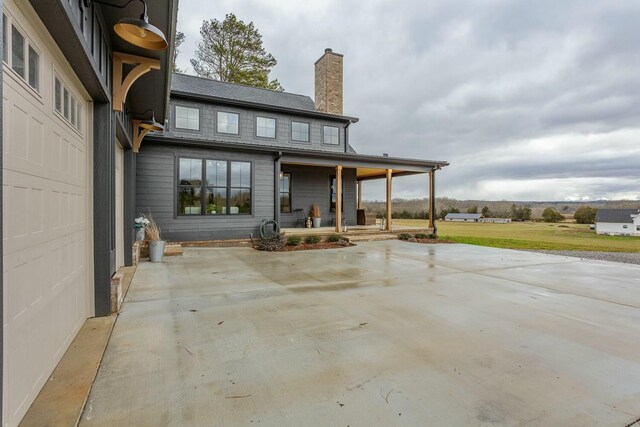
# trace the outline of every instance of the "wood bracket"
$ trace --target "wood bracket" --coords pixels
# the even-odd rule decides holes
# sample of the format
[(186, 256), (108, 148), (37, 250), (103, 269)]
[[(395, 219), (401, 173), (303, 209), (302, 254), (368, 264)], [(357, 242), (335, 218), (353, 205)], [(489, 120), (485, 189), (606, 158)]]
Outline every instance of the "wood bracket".
[[(113, 52), (113, 62), (112, 107), (114, 111), (122, 111), (123, 105), (126, 100), (127, 93), (135, 81), (140, 77), (153, 69), (158, 70), (161, 68), (159, 60), (150, 58), (133, 55), (120, 52)], [(123, 80), (123, 64), (134, 65), (134, 67)]]
[(139, 126), (142, 120), (132, 120), (133, 130), (133, 142), (132, 149), (134, 153), (138, 153), (140, 147), (143, 139), (150, 130)]

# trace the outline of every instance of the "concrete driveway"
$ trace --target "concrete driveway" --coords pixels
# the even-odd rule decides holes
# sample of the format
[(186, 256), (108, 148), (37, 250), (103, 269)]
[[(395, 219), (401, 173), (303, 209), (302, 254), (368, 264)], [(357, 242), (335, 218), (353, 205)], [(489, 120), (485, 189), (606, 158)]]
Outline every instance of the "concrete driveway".
[(225, 426), (248, 425), (287, 426), (469, 426), (484, 425), (527, 426), (624, 426), (640, 417), (640, 267), (550, 255), (461, 245), (424, 245), (394, 241), (364, 243), (345, 249), (266, 254), (246, 248), (187, 249), (183, 257), (167, 258), (164, 264), (143, 263), (139, 266), (82, 417), (81, 426)]

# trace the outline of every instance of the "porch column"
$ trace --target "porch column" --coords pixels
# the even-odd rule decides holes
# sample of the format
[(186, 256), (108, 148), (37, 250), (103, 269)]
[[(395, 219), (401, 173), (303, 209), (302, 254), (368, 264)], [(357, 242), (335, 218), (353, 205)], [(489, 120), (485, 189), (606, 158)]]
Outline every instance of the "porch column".
[(357, 185), (357, 209), (362, 209), (362, 181), (360, 180), (358, 180)]
[(392, 207), (391, 203), (392, 195), (392, 169), (387, 169), (386, 172), (386, 230), (391, 232), (392, 228)]
[(435, 169), (429, 173), (430, 180), (429, 181), (429, 199), (430, 203), (429, 214), (429, 227), (433, 229), (433, 234), (437, 235), (437, 231), (435, 223), (436, 208), (435, 197)]
[(336, 226), (335, 231), (338, 233), (342, 232), (342, 226), (341, 228), (342, 218), (342, 165), (337, 165), (336, 168)]

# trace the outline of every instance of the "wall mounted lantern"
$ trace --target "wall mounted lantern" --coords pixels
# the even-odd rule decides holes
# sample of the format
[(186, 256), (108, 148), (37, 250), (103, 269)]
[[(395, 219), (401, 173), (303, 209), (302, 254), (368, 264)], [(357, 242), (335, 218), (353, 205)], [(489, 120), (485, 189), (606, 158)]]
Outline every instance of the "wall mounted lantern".
[(151, 50), (163, 50), (167, 49), (168, 45), (166, 38), (163, 32), (156, 27), (149, 23), (147, 11), (147, 6), (145, 0), (130, 0), (122, 5), (118, 5), (99, 0), (90, 0), (94, 3), (102, 4), (107, 6), (119, 8), (124, 8), (134, 1), (140, 1), (143, 5), (143, 11), (139, 18), (122, 18), (118, 23), (114, 25), (114, 30), (119, 37), (131, 44), (138, 47)]
[(140, 114), (145, 114), (150, 111), (152, 112), (151, 118), (143, 120), (136, 119), (132, 120), (133, 130), (133, 143), (132, 148), (133, 152), (138, 153), (142, 141), (144, 137), (148, 132), (153, 131), (164, 131), (164, 126), (155, 120), (154, 110), (149, 109)]

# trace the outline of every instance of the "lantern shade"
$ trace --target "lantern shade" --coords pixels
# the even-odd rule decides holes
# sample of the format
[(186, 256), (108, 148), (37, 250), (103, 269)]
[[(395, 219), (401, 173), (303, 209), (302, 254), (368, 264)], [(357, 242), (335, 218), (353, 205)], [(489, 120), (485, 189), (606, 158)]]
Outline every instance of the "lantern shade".
[(132, 18), (122, 18), (114, 27), (114, 31), (124, 40), (135, 46), (151, 50), (165, 50), (168, 46), (167, 40), (162, 32), (156, 27), (150, 24), (145, 14), (143, 14), (140, 19)]

